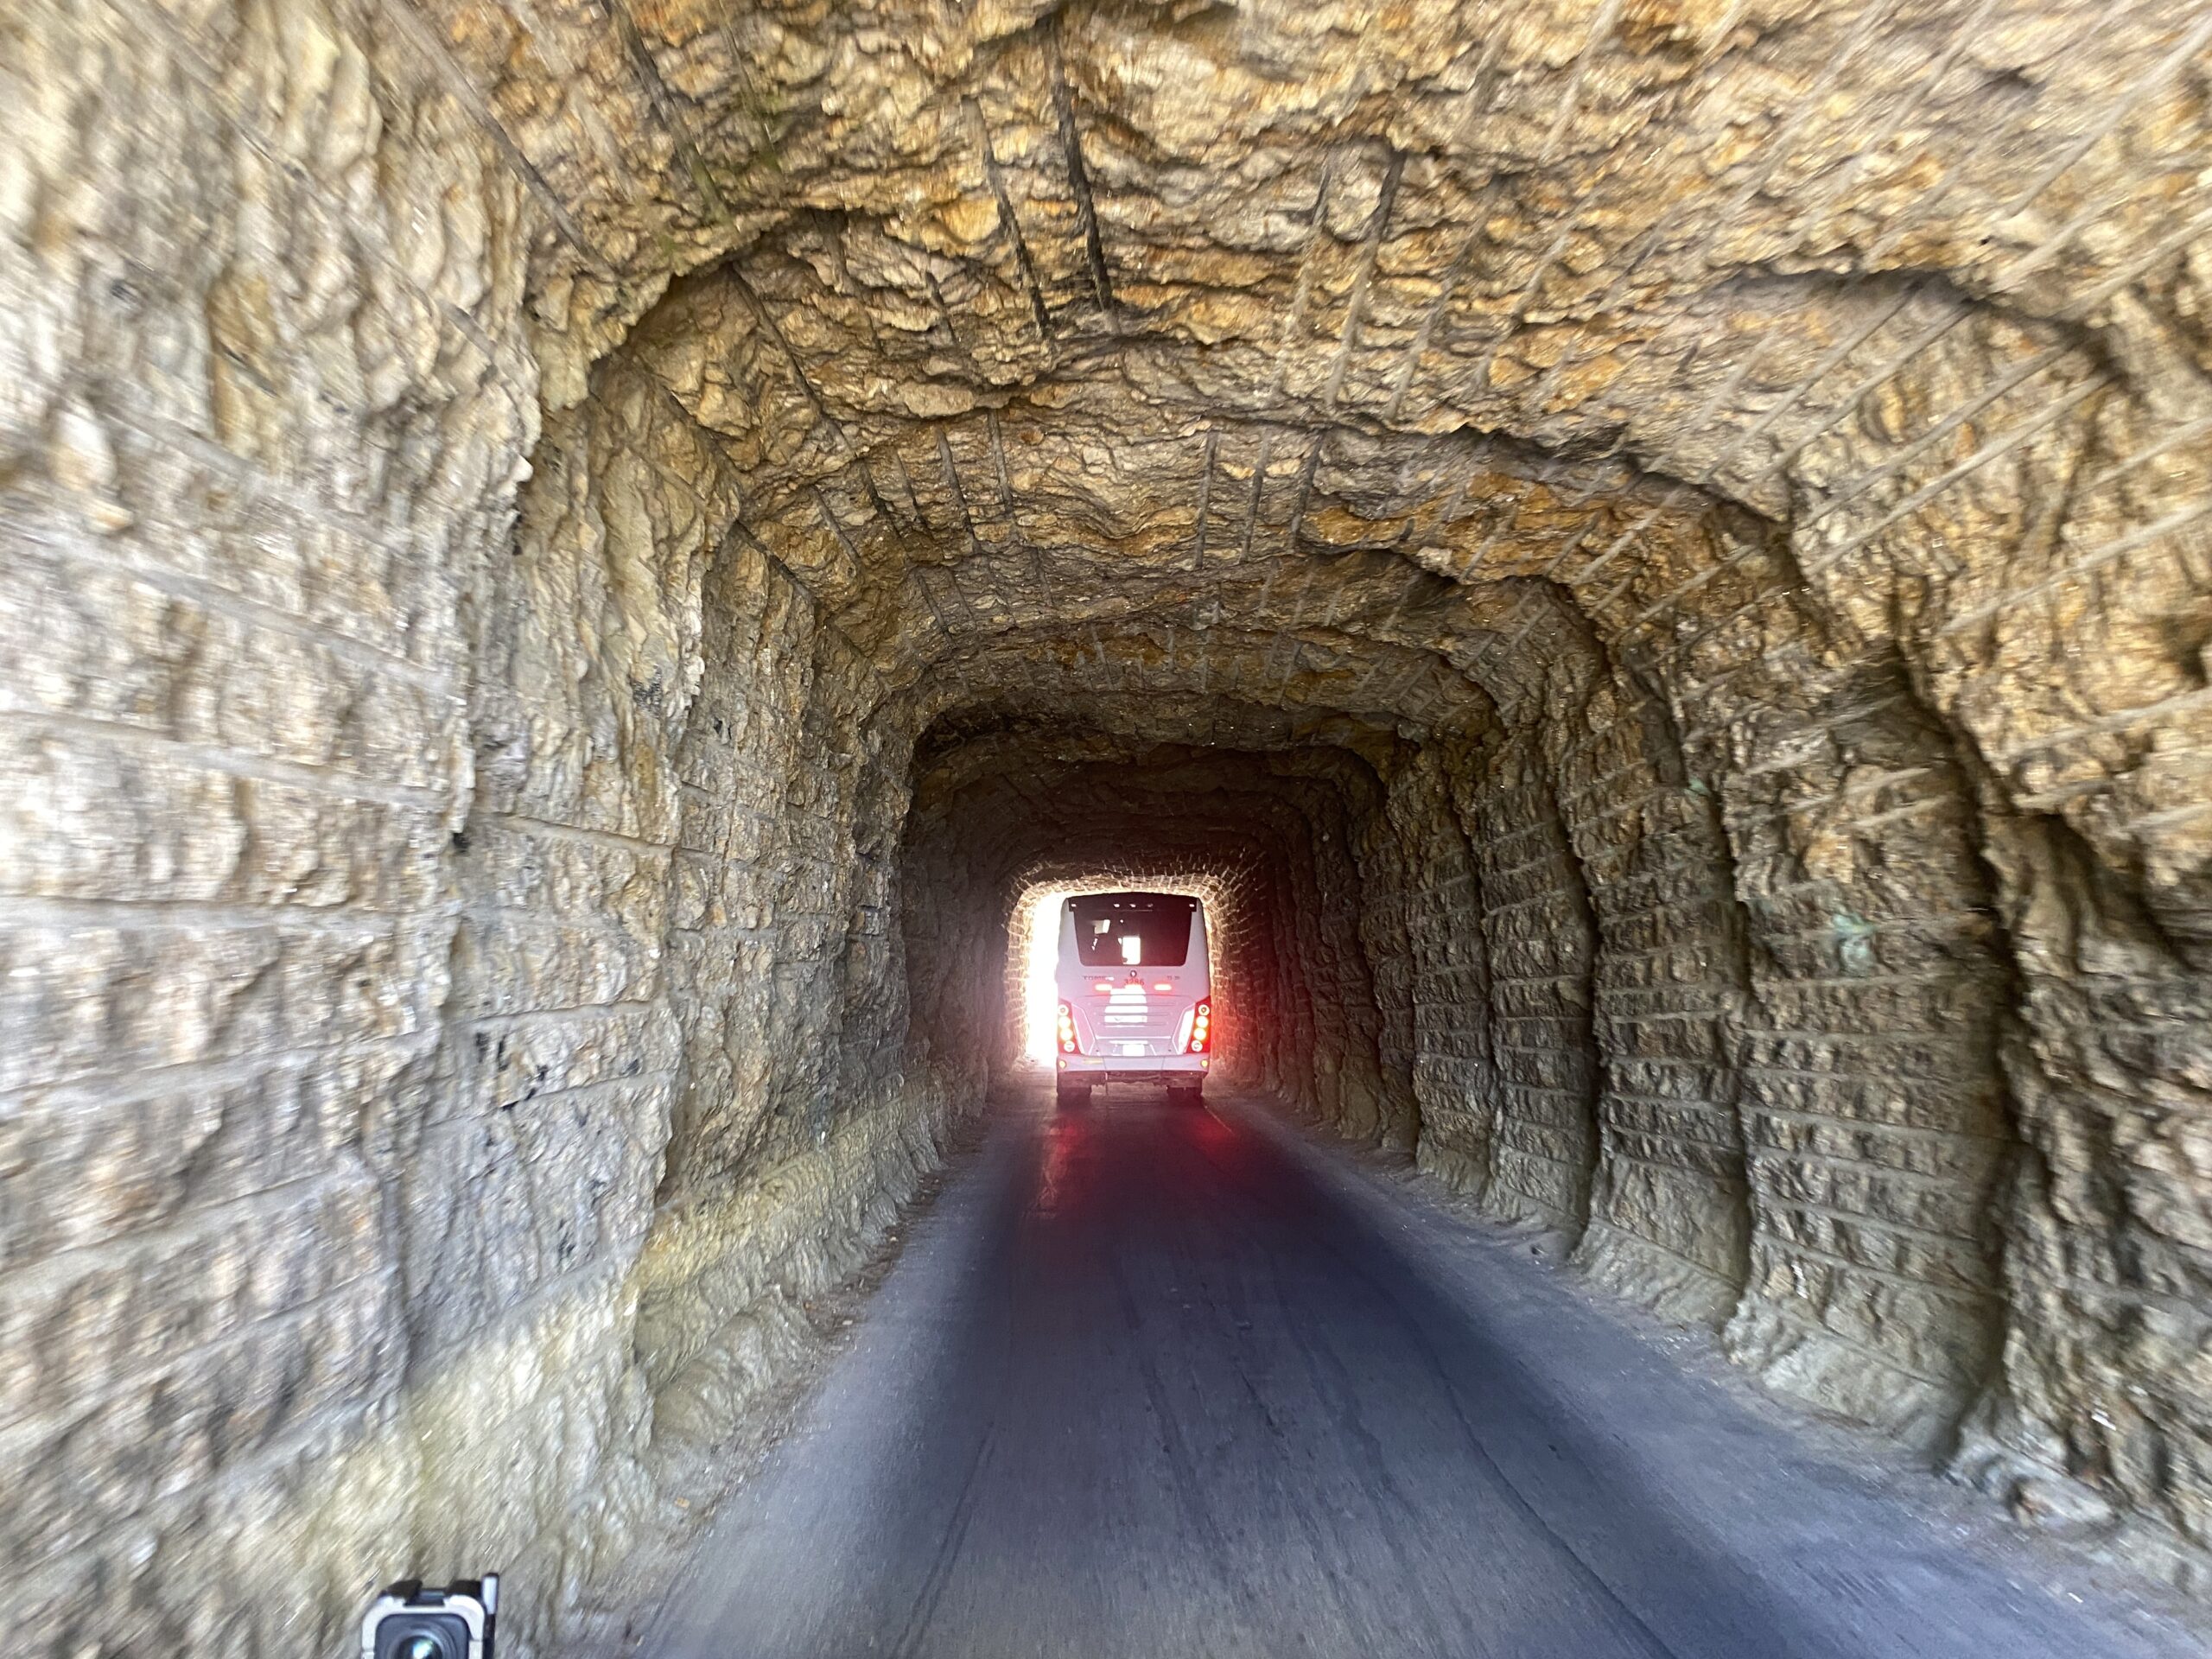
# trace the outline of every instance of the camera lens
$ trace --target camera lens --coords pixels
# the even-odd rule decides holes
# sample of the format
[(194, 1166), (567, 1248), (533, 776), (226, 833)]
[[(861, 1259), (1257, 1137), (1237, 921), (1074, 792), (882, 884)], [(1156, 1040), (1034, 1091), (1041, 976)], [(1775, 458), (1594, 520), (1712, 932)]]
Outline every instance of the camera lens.
[(470, 1646), (467, 1624), (455, 1614), (411, 1611), (387, 1618), (376, 1632), (375, 1659), (468, 1659)]

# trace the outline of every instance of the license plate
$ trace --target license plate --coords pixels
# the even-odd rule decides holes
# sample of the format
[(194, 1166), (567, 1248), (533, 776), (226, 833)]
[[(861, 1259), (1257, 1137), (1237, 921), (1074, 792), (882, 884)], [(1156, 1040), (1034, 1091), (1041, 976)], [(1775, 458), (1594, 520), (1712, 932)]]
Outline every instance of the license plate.
[(1124, 1056), (1143, 1056), (1148, 1052), (1148, 1045), (1140, 1042), (1134, 1043), (1125, 1042), (1120, 1045), (1120, 1052)]

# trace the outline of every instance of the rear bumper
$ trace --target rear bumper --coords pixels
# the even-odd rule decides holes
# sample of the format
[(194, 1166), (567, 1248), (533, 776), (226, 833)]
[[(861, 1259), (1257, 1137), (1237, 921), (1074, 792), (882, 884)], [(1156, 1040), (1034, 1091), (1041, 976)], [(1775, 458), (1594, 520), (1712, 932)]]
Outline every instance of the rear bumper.
[(1057, 1055), (1057, 1071), (1071, 1080), (1101, 1081), (1156, 1079), (1164, 1076), (1204, 1076), (1210, 1068), (1211, 1056), (1186, 1054), (1166, 1056), (1128, 1056)]

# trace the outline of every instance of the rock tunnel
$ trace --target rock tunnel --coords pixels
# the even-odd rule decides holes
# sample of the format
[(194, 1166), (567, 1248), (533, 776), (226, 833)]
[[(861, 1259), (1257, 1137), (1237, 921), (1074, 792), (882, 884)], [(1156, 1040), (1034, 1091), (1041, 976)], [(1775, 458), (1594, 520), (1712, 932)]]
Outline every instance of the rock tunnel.
[(775, 1388), (816, 1294), (857, 1269), (1018, 1060), (1019, 918), (1036, 893), (1119, 879), (1206, 893), (1217, 925), (1224, 1074), (1549, 1237), (1593, 1285), (1713, 1338), (1765, 1388), (1888, 1439), (2014, 1511), (2086, 1527), (2127, 1560), (2201, 1588), (2212, 1535), (2212, 346), (2210, 16), (2182, 0), (1211, 0), (741, 5), (686, 0), (28, 0), (0, 30), (0, 1449), (11, 1620), (54, 1654), (335, 1651), (393, 1540), (427, 1573), (494, 1555), (533, 1592), (507, 1641), (544, 1654), (632, 1540), (672, 1459), (727, 1437)]

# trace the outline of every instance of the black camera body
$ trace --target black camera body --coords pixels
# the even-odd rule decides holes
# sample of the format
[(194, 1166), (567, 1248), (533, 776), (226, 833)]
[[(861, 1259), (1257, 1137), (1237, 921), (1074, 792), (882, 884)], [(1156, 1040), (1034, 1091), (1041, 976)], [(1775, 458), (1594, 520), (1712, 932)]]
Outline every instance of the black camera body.
[(392, 1584), (379, 1593), (365, 1612), (361, 1627), (360, 1659), (493, 1659), (499, 1587), (498, 1575), (488, 1574), (480, 1580), (460, 1580), (443, 1587), (427, 1587), (418, 1580)]

